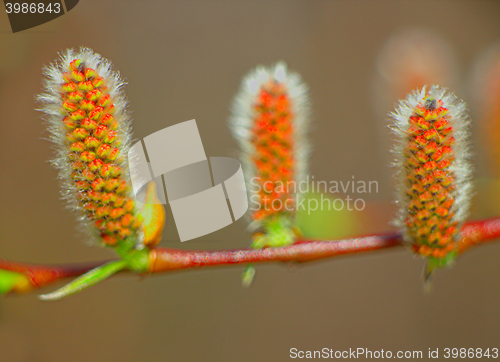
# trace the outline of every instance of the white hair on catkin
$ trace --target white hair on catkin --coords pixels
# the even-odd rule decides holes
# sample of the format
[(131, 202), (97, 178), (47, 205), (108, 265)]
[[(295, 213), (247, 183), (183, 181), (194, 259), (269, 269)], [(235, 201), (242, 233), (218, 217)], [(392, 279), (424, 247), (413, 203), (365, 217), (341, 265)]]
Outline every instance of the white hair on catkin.
[(307, 165), (310, 152), (310, 147), (307, 141), (307, 136), (310, 113), (310, 105), (307, 86), (302, 81), (300, 75), (288, 71), (287, 66), (284, 62), (279, 62), (271, 67), (259, 66), (248, 74), (243, 80), (231, 108), (230, 128), (241, 149), (240, 157), (246, 180), (249, 203), (255, 187), (250, 182), (256, 174), (255, 166), (251, 158), (256, 150), (251, 141), (252, 131), (257, 114), (254, 108), (258, 96), (262, 86), (271, 80), (284, 85), (289, 98), (293, 116), (292, 120), (294, 144), (293, 157), (295, 161), (294, 180), (297, 185), (306, 180), (308, 169)]
[(43, 92), (36, 97), (41, 107), (36, 110), (43, 112), (51, 140), (55, 144), (56, 156), (51, 162), (59, 171), (59, 177), (62, 182), (62, 196), (67, 202), (70, 209), (78, 211), (78, 217), (82, 229), (92, 242), (96, 242), (100, 239), (98, 231), (82, 211), (82, 207), (77, 198), (78, 191), (71, 177), (71, 163), (68, 157), (70, 150), (66, 138), (66, 131), (63, 120), (61, 93), (62, 85), (66, 82), (62, 74), (68, 72), (70, 64), (74, 59), (80, 59), (85, 67), (93, 69), (104, 79), (104, 83), (115, 107), (113, 116), (117, 122), (117, 135), (121, 142), (119, 147), (121, 160), (119, 165), (123, 171), (121, 176), (130, 184), (128, 165), (126, 156), (131, 145), (131, 128), (132, 120), (128, 110), (128, 103), (122, 88), (126, 83), (117, 71), (114, 71), (112, 63), (90, 49), (82, 47), (79, 51), (69, 49), (59, 55), (59, 59), (43, 69), (45, 77), (43, 84)]
[(467, 217), (469, 212), (470, 202), (473, 194), (471, 181), (473, 168), (470, 162), (471, 153), (469, 143), (469, 133), (470, 121), (465, 103), (445, 88), (433, 84), (428, 91), (426, 86), (409, 94), (406, 99), (399, 102), (395, 111), (389, 115), (393, 122), (390, 127), (398, 139), (392, 151), (396, 157), (393, 165), (396, 169), (396, 180), (397, 186), (396, 199), (399, 209), (393, 224), (401, 230), (405, 241), (409, 243), (414, 242), (409, 234), (405, 221), (408, 215), (407, 200), (407, 194), (405, 160), (405, 150), (408, 145), (408, 131), (410, 126), (409, 119), (414, 113), (416, 106), (423, 101), (426, 95), (443, 102), (443, 107), (448, 109), (450, 124), (455, 141), (453, 147), (455, 158), (449, 169), (455, 176), (456, 197), (452, 209), (454, 213), (452, 220), (461, 226)]

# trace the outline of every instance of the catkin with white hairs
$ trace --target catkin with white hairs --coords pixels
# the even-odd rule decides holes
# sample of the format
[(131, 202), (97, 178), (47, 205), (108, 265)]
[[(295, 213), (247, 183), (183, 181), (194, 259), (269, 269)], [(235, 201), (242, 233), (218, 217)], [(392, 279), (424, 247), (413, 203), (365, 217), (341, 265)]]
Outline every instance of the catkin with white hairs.
[(397, 196), (399, 211), (395, 223), (403, 233), (404, 239), (416, 253), (428, 259), (432, 266), (445, 266), (456, 256), (457, 245), (460, 240), (460, 229), (468, 214), (470, 201), (472, 193), (471, 180), (472, 167), (469, 161), (468, 135), (469, 119), (465, 103), (446, 90), (434, 85), (429, 90), (425, 87), (412, 93), (396, 107), (396, 112), (391, 114), (394, 122), (392, 127), (398, 139), (394, 152), (396, 159), (398, 191)]
[(121, 89), (125, 83), (117, 72), (113, 72), (111, 63), (89, 49), (83, 48), (79, 51), (69, 50), (60, 56), (59, 60), (45, 69), (44, 93), (38, 96), (38, 100), (42, 106), (40, 110), (45, 113), (52, 140), (56, 146), (57, 156), (52, 162), (59, 170), (63, 186), (63, 196), (69, 203), (72, 209), (76, 210), (85, 229), (97, 240), (109, 246), (117, 245), (126, 238), (139, 235), (141, 223), (132, 197), (126, 156), (131, 142), (131, 119), (127, 111), (127, 101)]
[(297, 186), (306, 179), (309, 148), (306, 138), (307, 128), (309, 121), (309, 103), (306, 86), (297, 74), (288, 72), (285, 63), (279, 63), (270, 68), (259, 67), (247, 75), (244, 79), (232, 107), (231, 129), (241, 148), (241, 155), (249, 196), (249, 203), (251, 210), (251, 228), (260, 229), (268, 235), (253, 242), (255, 246), (276, 246), (291, 244), (295, 237), (290, 233), (296, 210)]

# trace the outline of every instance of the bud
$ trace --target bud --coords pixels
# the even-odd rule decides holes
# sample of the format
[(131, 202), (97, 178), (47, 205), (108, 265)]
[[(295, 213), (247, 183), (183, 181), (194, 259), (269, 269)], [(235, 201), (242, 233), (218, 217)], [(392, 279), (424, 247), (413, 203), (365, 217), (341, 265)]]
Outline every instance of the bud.
[(407, 99), (400, 102), (392, 116), (394, 123), (392, 128), (398, 137), (398, 142), (394, 150), (396, 157), (399, 213), (395, 223), (401, 231), (405, 240), (412, 248), (414, 252), (428, 259), (428, 275), (434, 268), (447, 265), (456, 256), (457, 244), (460, 240), (460, 229), (468, 214), (471, 192), (471, 166), (468, 159), (468, 132), (469, 120), (465, 104), (448, 91), (433, 85), (428, 92), (425, 87), (408, 95)]
[(297, 74), (288, 72), (285, 63), (279, 63), (271, 68), (259, 67), (248, 75), (243, 81), (241, 88), (233, 104), (231, 123), (233, 134), (242, 149), (241, 158), (248, 187), (251, 216), (251, 228), (255, 231), (253, 247), (257, 247), (289, 245), (294, 242), (296, 234), (293, 229), (293, 225), (296, 208), (296, 195), (299, 184), (305, 180), (307, 166), (308, 146), (305, 139), (307, 129), (309, 112), (307, 89)]

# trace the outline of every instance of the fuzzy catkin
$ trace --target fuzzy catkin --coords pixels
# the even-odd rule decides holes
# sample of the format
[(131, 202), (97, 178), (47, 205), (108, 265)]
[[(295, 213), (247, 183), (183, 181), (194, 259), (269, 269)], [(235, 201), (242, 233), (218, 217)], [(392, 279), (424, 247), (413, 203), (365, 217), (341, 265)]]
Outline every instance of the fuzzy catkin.
[(425, 86), (422, 90), (413, 92), (397, 106), (396, 112), (391, 114), (394, 121), (393, 129), (399, 139), (393, 153), (397, 156), (396, 165), (398, 172), (398, 198), (399, 212), (395, 223), (402, 231), (405, 241), (410, 244), (415, 252), (422, 256), (432, 259), (443, 266), (455, 256), (461, 227), (468, 213), (471, 194), (471, 166), (469, 162), (468, 139), (468, 129), (469, 121), (465, 104), (448, 91), (437, 86), (432, 86), (428, 92)]
[(87, 231), (97, 239), (106, 245), (116, 245), (127, 238), (139, 235), (140, 219), (137, 215), (135, 204), (131, 192), (126, 156), (130, 146), (131, 120), (126, 110), (127, 102), (121, 88), (125, 82), (112, 69), (111, 63), (89, 49), (83, 48), (79, 51), (69, 50), (60, 56), (59, 60), (45, 69), (44, 93), (37, 97), (45, 114), (52, 141), (56, 144), (57, 156), (53, 163), (59, 170), (63, 185), (63, 196), (77, 212)]
[(300, 182), (304, 182), (307, 170), (308, 145), (305, 139), (309, 113), (309, 105), (306, 87), (297, 74), (288, 72), (285, 63), (279, 63), (271, 68), (259, 67), (245, 77), (232, 109), (231, 129), (242, 150), (241, 156), (249, 193), (249, 203), (252, 209), (251, 218), (253, 228), (261, 227), (269, 221), (284, 218), (292, 220), (295, 213), (296, 191)]

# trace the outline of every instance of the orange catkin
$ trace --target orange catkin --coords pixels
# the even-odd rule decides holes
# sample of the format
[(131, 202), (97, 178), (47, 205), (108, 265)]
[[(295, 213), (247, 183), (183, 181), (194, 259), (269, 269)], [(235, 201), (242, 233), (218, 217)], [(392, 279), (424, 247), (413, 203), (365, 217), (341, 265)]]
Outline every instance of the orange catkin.
[(409, 95), (406, 100), (400, 102), (392, 116), (395, 122), (393, 128), (399, 139), (398, 143), (394, 151), (397, 157), (399, 191), (397, 200), (400, 208), (396, 223), (402, 231), (405, 239), (416, 253), (427, 258), (433, 266), (444, 266), (455, 257), (460, 234), (460, 228), (468, 213), (470, 198), (470, 183), (471, 167), (468, 161), (467, 141), (468, 133), (468, 119), (465, 104), (453, 95), (434, 85), (429, 91), (424, 88)]
[(269, 68), (259, 67), (244, 79), (240, 90), (234, 102), (231, 123), (233, 133), (242, 150), (241, 155), (249, 196), (249, 203), (251, 211), (252, 229), (262, 231), (266, 236), (254, 239), (254, 247), (287, 245), (293, 242), (294, 236), (291, 231), (297, 206), (297, 192), (301, 182), (305, 182), (308, 147), (305, 138), (309, 114), (307, 88), (296, 73), (289, 73), (285, 64), (279, 62), (276, 66)]
[(295, 176), (293, 150), (294, 143), (291, 120), (294, 116), (290, 107), (290, 100), (286, 92), (284, 85), (272, 80), (261, 87), (255, 106), (256, 115), (254, 126), (252, 130), (251, 142), (255, 149), (255, 153), (250, 156), (256, 168), (256, 173), (261, 176), (256, 179), (259, 184), (258, 198), (263, 207), (253, 211), (253, 219), (258, 220), (265, 219), (277, 214), (286, 212), (287, 208), (294, 210), (294, 196), (289, 191), (287, 187), (278, 187), (282, 185), (288, 185), (293, 181)]
[(138, 216), (129, 185), (127, 163), (125, 159), (130, 141), (130, 120), (126, 110), (126, 100), (120, 89), (124, 83), (112, 69), (110, 63), (88, 49), (83, 49), (79, 52), (68, 51), (59, 61), (46, 69), (45, 93), (38, 97), (43, 106), (42, 111), (46, 113), (52, 139), (57, 146), (58, 156), (53, 162), (60, 171), (60, 176), (64, 183), (64, 197), (69, 200), (72, 207), (78, 211), (87, 229), (106, 245), (116, 245), (127, 238), (137, 235), (141, 222)]

